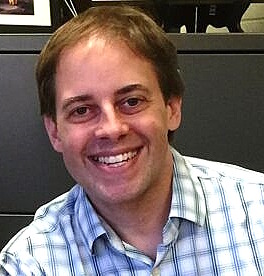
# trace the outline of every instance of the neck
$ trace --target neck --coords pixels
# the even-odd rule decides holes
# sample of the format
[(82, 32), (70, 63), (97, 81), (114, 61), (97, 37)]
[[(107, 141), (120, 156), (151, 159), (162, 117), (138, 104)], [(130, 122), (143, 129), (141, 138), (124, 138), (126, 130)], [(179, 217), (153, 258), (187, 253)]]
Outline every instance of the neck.
[(171, 204), (171, 178), (165, 185), (160, 185), (154, 189), (155, 191), (146, 193), (140, 198), (135, 201), (127, 202), (121, 204), (109, 205), (101, 210), (97, 210), (105, 220), (115, 231), (122, 240), (138, 249), (154, 260), (156, 256), (157, 247), (162, 241), (162, 234), (163, 228), (167, 221)]

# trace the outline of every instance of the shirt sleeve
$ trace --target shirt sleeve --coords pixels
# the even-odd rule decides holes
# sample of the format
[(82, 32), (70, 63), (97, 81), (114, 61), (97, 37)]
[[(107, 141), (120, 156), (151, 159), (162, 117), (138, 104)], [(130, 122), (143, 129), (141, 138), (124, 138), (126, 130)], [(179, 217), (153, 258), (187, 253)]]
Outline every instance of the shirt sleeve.
[(42, 276), (46, 275), (46, 274), (39, 264), (31, 255), (27, 254), (23, 254), (23, 258), (19, 258), (14, 254), (7, 252), (2, 252), (0, 255), (0, 276), (33, 276), (31, 275), (38, 276)]

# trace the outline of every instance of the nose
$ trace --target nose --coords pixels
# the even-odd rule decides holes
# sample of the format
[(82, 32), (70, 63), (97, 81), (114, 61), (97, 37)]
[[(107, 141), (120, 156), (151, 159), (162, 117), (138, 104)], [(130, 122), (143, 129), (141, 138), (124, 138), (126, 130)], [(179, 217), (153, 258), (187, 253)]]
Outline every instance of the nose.
[(108, 104), (106, 105), (105, 105), (101, 113), (99, 122), (95, 131), (95, 135), (97, 138), (106, 139), (110, 139), (114, 141), (120, 139), (120, 137), (124, 136), (128, 133), (129, 129), (128, 125), (122, 117), (122, 113), (121, 115), (112, 104)]

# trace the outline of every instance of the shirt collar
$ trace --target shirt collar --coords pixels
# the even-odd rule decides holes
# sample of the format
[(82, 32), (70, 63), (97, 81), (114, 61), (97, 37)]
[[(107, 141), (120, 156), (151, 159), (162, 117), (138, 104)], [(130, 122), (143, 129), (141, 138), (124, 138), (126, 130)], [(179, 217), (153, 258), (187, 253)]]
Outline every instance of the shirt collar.
[(115, 232), (95, 210), (87, 197), (86, 193), (82, 187), (80, 187), (80, 191), (75, 208), (75, 214), (77, 214), (78, 219), (78, 229), (80, 229), (83, 242), (87, 245), (89, 249), (92, 254), (96, 254), (97, 244), (100, 248), (99, 240), (105, 237), (112, 243), (112, 245), (120, 251), (125, 251), (124, 247), (122, 242)]
[(88, 246), (90, 250), (90, 252), (93, 252), (93, 245), (95, 240), (104, 235), (106, 235), (106, 232), (96, 212), (91, 204), (87, 198), (87, 196), (83, 188), (80, 185), (80, 191), (76, 202), (75, 209), (75, 214), (77, 215), (77, 219), (78, 227), (82, 233), (81, 233), (84, 241)]
[(186, 159), (178, 153), (175, 149), (171, 148), (172, 153), (174, 161), (173, 172), (173, 188), (171, 208), (169, 216), (171, 218), (182, 218), (193, 222), (198, 224), (202, 226), (204, 224), (206, 212), (205, 201), (204, 195), (201, 183), (199, 179), (199, 176), (196, 171)]

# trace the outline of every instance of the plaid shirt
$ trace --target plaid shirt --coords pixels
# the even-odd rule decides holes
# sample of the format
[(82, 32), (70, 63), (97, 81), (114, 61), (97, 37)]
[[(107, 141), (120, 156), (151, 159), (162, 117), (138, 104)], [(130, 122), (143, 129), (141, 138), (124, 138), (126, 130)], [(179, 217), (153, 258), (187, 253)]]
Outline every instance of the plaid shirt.
[(118, 275), (122, 276), (137, 275), (189, 275), (223, 275), (227, 276), (240, 275), (251, 276), (264, 275), (264, 175), (234, 166), (192, 158), (183, 157), (172, 149), (174, 161), (173, 193), (170, 214), (163, 231), (163, 243), (157, 247), (157, 256), (155, 262), (140, 252), (136, 248), (121, 241), (114, 231), (99, 218), (90, 204), (82, 188), (78, 184), (69, 192), (61, 196), (42, 207), (37, 211), (33, 222), (14, 237), (2, 251), (0, 259), (0, 275), (57, 275), (61, 276), (72, 275)]

